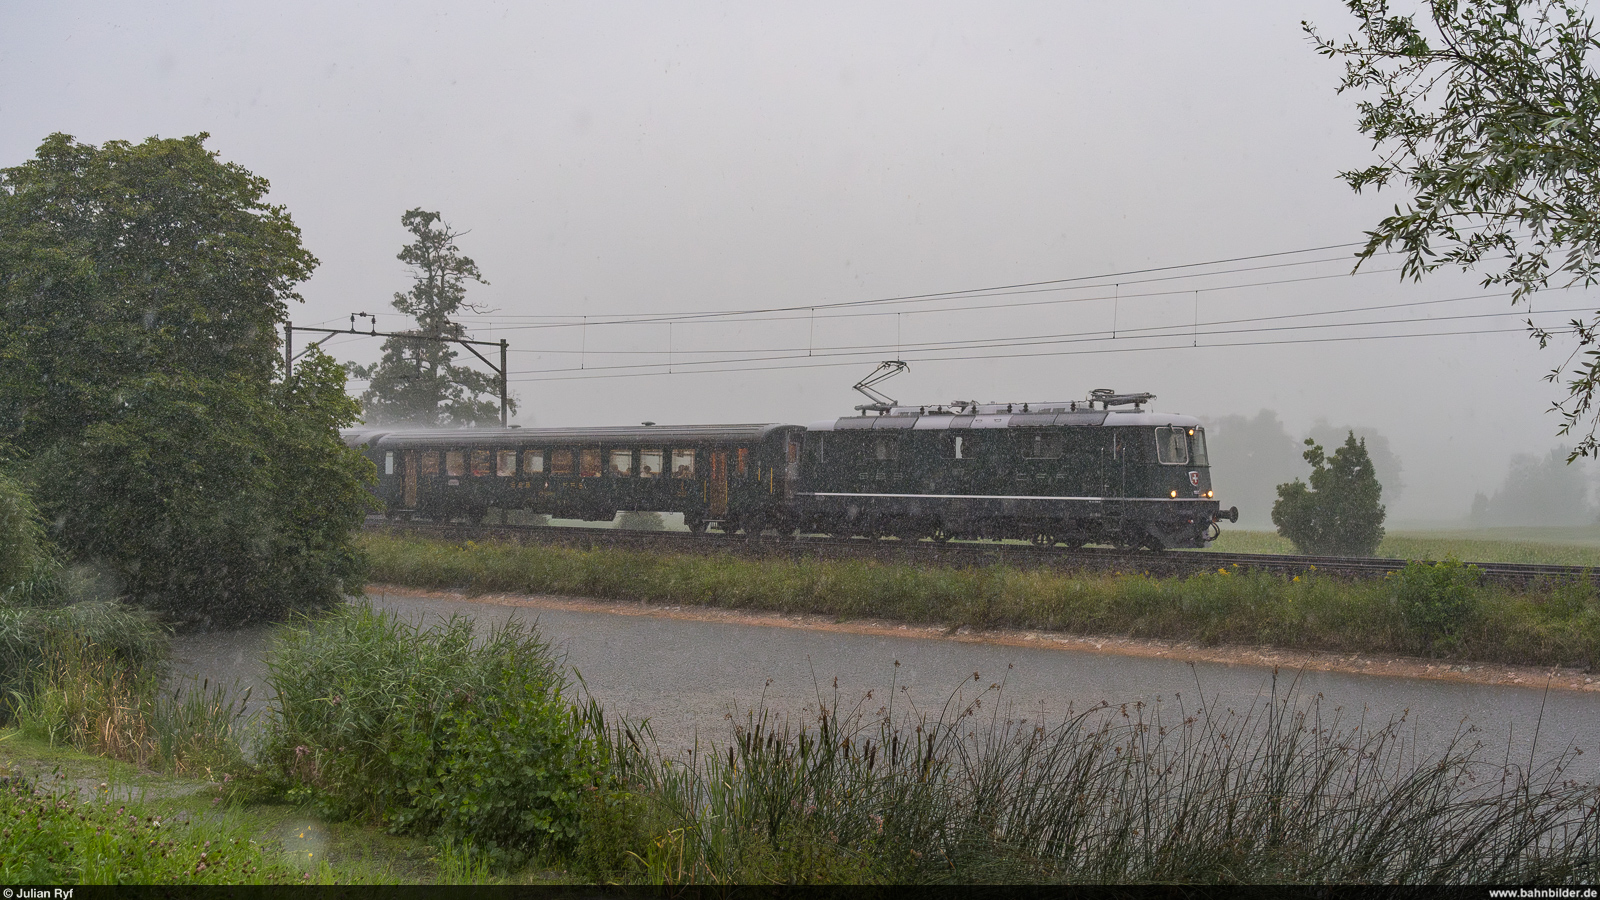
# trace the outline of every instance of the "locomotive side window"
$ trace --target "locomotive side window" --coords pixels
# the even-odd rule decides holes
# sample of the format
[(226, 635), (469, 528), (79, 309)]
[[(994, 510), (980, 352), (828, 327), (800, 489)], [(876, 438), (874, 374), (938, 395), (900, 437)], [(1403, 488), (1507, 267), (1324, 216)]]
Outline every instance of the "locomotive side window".
[(579, 477), (599, 477), (601, 473), (601, 451), (597, 448), (586, 448), (580, 450), (579, 467)]
[(573, 455), (571, 449), (556, 449), (551, 454), (551, 474), (568, 476), (572, 475), (574, 470), (573, 461)]
[(967, 442), (966, 437), (962, 435), (945, 433), (941, 438), (942, 457), (949, 459), (962, 459), (969, 458), (970, 446)]
[(807, 453), (817, 463), (826, 462), (826, 434), (814, 432), (805, 435), (804, 440)]
[(613, 449), (610, 456), (610, 475), (615, 476), (632, 476), (633, 454), (631, 450), (617, 450)]
[(873, 451), (875, 459), (879, 461), (893, 461), (899, 458), (899, 436), (880, 435), (875, 438)]
[(525, 474), (533, 475), (542, 474), (544, 470), (544, 456), (542, 450), (529, 450), (524, 453), (523, 462), (523, 470)]
[(392, 451), (386, 451), (385, 456), (385, 475), (393, 475), (395, 471), (395, 453)]
[(514, 476), (516, 473), (516, 461), (517, 455), (515, 450), (507, 450), (505, 451), (499, 451), (497, 457), (497, 476), (504, 477)]
[(471, 471), (473, 476), (486, 476), (491, 474), (493, 467), (491, 450), (472, 450), (471, 455)]
[(466, 466), (465, 453), (461, 451), (446, 451), (445, 456), (445, 463), (446, 475), (454, 477), (465, 475)]
[(651, 478), (661, 476), (663, 469), (663, 454), (661, 450), (641, 450), (640, 455), (640, 477)]
[(1204, 429), (1197, 427), (1189, 430), (1189, 438), (1191, 450), (1191, 462), (1197, 466), (1209, 466)]
[(740, 447), (736, 451), (733, 470), (732, 474), (737, 477), (745, 477), (747, 473), (748, 461), (748, 449)]
[(1183, 427), (1164, 427), (1155, 428), (1158, 461), (1162, 464), (1171, 465), (1186, 465), (1189, 461), (1186, 431)]
[(420, 455), (420, 475), (438, 476), (440, 470), (440, 454), (436, 451), (427, 451)]
[(681, 478), (694, 478), (695, 451), (691, 449), (674, 449), (671, 455), (673, 476)]
[(1028, 459), (1059, 459), (1062, 454), (1062, 436), (1058, 433), (1036, 433), (1023, 436), (1024, 457)]

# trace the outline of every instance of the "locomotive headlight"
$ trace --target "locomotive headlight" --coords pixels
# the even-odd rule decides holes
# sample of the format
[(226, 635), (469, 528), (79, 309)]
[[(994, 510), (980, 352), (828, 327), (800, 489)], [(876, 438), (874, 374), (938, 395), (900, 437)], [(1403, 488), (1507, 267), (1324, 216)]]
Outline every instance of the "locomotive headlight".
[(1171, 492), (1171, 496), (1172, 498), (1176, 498), (1178, 494), (1177, 490), (1172, 490)]

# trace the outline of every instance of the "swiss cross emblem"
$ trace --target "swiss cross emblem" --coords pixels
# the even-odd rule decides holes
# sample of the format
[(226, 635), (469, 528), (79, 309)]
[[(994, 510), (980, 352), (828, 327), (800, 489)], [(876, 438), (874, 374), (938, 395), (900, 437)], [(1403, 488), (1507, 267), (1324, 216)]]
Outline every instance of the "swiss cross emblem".
[(1188, 475), (1191, 485), (1198, 487), (1199, 483), (1199, 473), (1196, 471), (1190, 471)]

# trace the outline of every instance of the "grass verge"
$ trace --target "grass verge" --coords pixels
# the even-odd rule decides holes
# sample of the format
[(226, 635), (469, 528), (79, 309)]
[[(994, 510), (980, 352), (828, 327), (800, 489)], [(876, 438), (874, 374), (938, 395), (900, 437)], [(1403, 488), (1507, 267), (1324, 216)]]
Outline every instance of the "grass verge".
[(1391, 579), (1356, 580), (1221, 570), (1178, 578), (1015, 569), (999, 566), (948, 570), (869, 561), (751, 560), (719, 555), (684, 556), (620, 550), (589, 550), (496, 543), (460, 543), (383, 535), (364, 537), (375, 580), (400, 585), (481, 592), (554, 593), (611, 599), (986, 627), (1002, 627), (1342, 652), (1417, 654), (1485, 662), (1586, 667), (1600, 656), (1600, 598), (1586, 581), (1554, 581), (1523, 591), (1478, 583), (1470, 567), (1415, 565)]

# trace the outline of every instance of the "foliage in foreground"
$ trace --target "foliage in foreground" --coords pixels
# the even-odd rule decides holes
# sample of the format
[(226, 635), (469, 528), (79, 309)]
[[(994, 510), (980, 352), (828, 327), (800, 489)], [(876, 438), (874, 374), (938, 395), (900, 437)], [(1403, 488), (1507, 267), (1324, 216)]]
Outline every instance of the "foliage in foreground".
[(612, 805), (605, 832), (616, 845), (606, 877), (662, 884), (780, 882), (979, 883), (991, 882), (1186, 883), (1587, 883), (1600, 875), (1600, 789), (1567, 780), (1565, 754), (1528, 768), (1492, 762), (1465, 732), (1437, 759), (1417, 759), (1403, 739), (1404, 721), (1374, 727), (1277, 693), (1240, 712), (1201, 705), (1097, 707), (1056, 724), (1005, 717), (1001, 685), (974, 685), (933, 716), (896, 708), (894, 694), (874, 712), (870, 695), (852, 711), (823, 701), (799, 725), (753, 712), (727, 746), (706, 745), (683, 760), (665, 759), (626, 724), (596, 729), (609, 735), (617, 780), (628, 788)]
[[(755, 560), (716, 555), (694, 556), (469, 542), (461, 544), (371, 534), (364, 539), (378, 582), (482, 592), (553, 593), (655, 603), (685, 604), (980, 627), (1008, 627), (1216, 643), (1236, 643), (1343, 652), (1425, 653), (1516, 664), (1585, 666), (1600, 658), (1600, 599), (1590, 582), (1554, 581), (1524, 592), (1479, 583), (1474, 570), (1446, 562), (1446, 581), (1435, 584), (1434, 565), (1415, 563), (1422, 575), (1351, 581), (1318, 576), (1292, 577), (1228, 569), (1179, 578), (988, 567), (949, 569), (872, 562), (805, 559)], [(1438, 607), (1455, 611), (1418, 616), (1415, 606)], [(1435, 587), (1460, 600), (1435, 601)]]
[[(1306, 25), (1318, 53), (1345, 63), (1338, 90), (1361, 92), (1359, 130), (1374, 141), (1374, 164), (1341, 174), (1355, 191), (1398, 184), (1410, 195), (1368, 233), (1361, 257), (1398, 245), (1404, 277), (1418, 278), (1443, 266), (1482, 271), (1484, 285), (1507, 285), (1516, 301), (1551, 285), (1593, 285), (1600, 273), (1600, 75), (1592, 64), (1600, 40), (1584, 3), (1567, 0), (1427, 0), (1419, 14), (1391, 15), (1388, 0), (1345, 0), (1360, 32), (1339, 42)], [(1582, 435), (1573, 456), (1599, 453), (1593, 408), (1600, 388), (1600, 320), (1592, 317), (1556, 329), (1529, 325), (1542, 347), (1570, 334), (1576, 345), (1546, 378), (1566, 381), (1567, 396), (1556, 404), (1564, 420), (1559, 433)]]
[(261, 846), (238, 829), (198, 828), (136, 802), (113, 801), (107, 793), (85, 802), (71, 787), (57, 784), (38, 790), (20, 775), (0, 779), (0, 830), (6, 851), (0, 854), (0, 882), (12, 885), (78, 884), (106, 885), (211, 884), (263, 884), (300, 882), (303, 876), (268, 859)]
[(224, 623), (279, 616), (286, 610), (333, 605), (362, 575), (351, 540), (364, 512), (370, 463), (341, 443), (337, 429), (356, 420), (340, 366), (315, 353), (290, 377), (279, 380), (276, 328), (316, 263), (285, 210), (267, 203), (268, 182), (204, 149), (205, 136), (86, 145), (56, 133), (24, 164), (0, 170), (0, 438), (18, 452), (17, 474), (28, 482), (61, 551), (72, 560), (107, 564), (130, 600), (176, 618)]
[(584, 736), (563, 694), (563, 679), (546, 646), (533, 631), (515, 622), (478, 635), (469, 619), (454, 618), (428, 630), (364, 605), (288, 628), (268, 659), (269, 679), (275, 692), (262, 753), (263, 764), (293, 798), (308, 800), (333, 817), (357, 817), (383, 824), (396, 833), (432, 834), (477, 846), (501, 866), (516, 864), (538, 851), (565, 851), (576, 842), (581, 794), (594, 782), (599, 763), (594, 742)]

